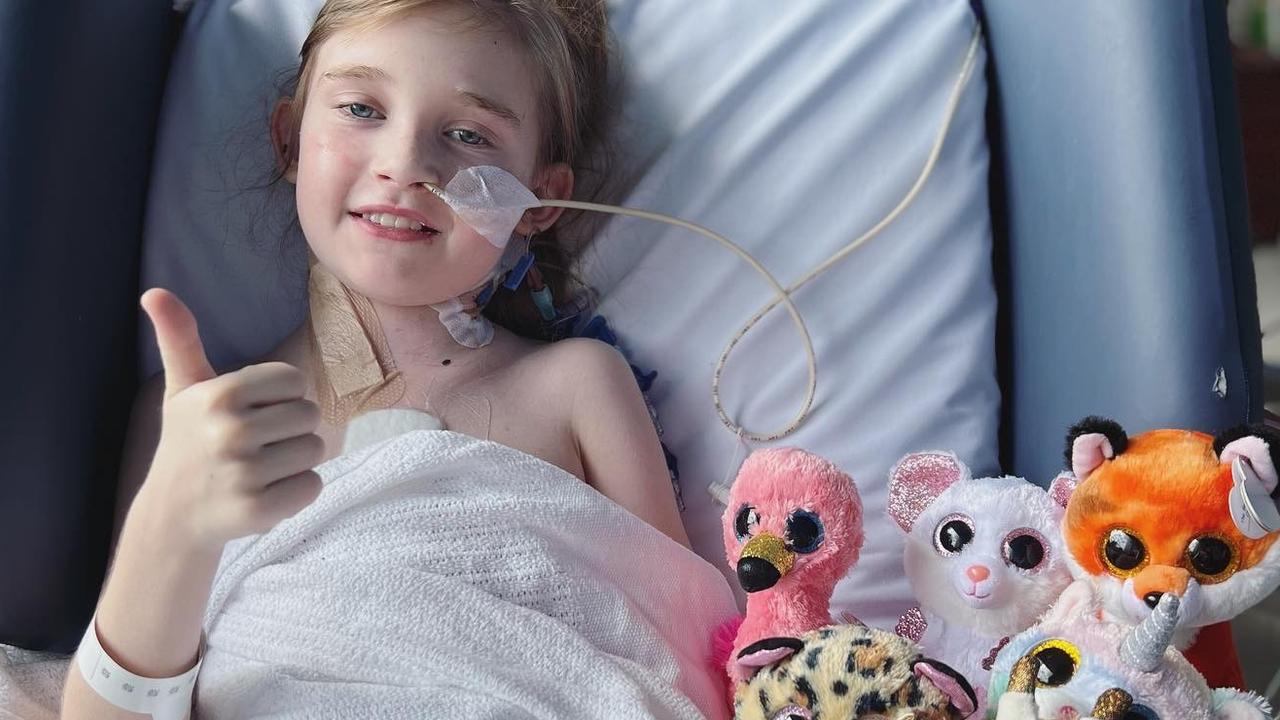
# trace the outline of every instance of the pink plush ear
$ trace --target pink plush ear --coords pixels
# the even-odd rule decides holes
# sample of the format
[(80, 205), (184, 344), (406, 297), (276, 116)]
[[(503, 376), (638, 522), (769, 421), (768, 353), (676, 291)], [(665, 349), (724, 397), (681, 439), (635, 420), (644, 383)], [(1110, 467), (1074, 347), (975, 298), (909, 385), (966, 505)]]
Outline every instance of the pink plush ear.
[(890, 473), (888, 508), (889, 514), (905, 532), (909, 532), (916, 519), (941, 493), (956, 482), (969, 477), (969, 469), (951, 452), (923, 452), (909, 454), (900, 460)]
[(951, 704), (960, 712), (962, 717), (967, 717), (976, 711), (977, 698), (973, 688), (958, 672), (946, 665), (937, 661), (926, 659), (915, 663), (912, 668), (916, 675), (929, 679), (943, 694), (947, 696)]
[(1082, 481), (1106, 460), (1113, 458), (1115, 454), (1110, 442), (1103, 433), (1084, 433), (1075, 438), (1072, 445), (1071, 470), (1078, 481)]
[(1048, 490), (1048, 494), (1055, 504), (1065, 509), (1067, 507), (1070, 498), (1078, 485), (1076, 478), (1071, 472), (1062, 472), (1052, 482)]
[(1228, 443), (1219, 454), (1219, 459), (1222, 464), (1229, 465), (1238, 457), (1247, 460), (1268, 493), (1274, 492), (1277, 486), (1277, 470), (1271, 458), (1268, 443), (1263, 439), (1254, 435), (1247, 435)]

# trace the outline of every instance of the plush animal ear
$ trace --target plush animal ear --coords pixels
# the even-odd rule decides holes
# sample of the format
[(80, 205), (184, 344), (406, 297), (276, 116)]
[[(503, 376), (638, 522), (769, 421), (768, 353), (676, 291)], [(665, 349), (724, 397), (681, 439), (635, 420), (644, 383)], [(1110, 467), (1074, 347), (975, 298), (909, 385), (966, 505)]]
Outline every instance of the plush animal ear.
[(1089, 416), (1074, 425), (1068, 430), (1065, 453), (1066, 466), (1072, 471), (1078, 481), (1083, 482), (1089, 474), (1107, 460), (1123, 452), (1127, 447), (1128, 438), (1122, 427), (1115, 421), (1099, 416)]
[(1280, 438), (1264, 426), (1259, 425), (1247, 426), (1234, 427), (1219, 433), (1214, 440), (1214, 449), (1221, 463), (1229, 465), (1238, 457), (1247, 460), (1269, 494), (1277, 489), (1277, 468), (1280, 468)]
[(1071, 496), (1078, 485), (1076, 477), (1070, 472), (1062, 472), (1052, 482), (1048, 490), (1048, 494), (1055, 504), (1064, 509), (1067, 507)]
[(798, 652), (804, 648), (804, 642), (798, 638), (782, 636), (764, 638), (745, 647), (737, 654), (736, 661), (739, 665), (750, 668), (758, 668), (775, 664), (788, 657)]
[(1213, 720), (1272, 720), (1272, 708), (1266, 700), (1255, 693), (1225, 688), (1212, 690)]
[(916, 519), (940, 494), (956, 482), (969, 479), (970, 471), (953, 453), (938, 451), (908, 454), (899, 461), (890, 472), (888, 510), (890, 515), (905, 532), (909, 532)]
[(1133, 704), (1133, 696), (1121, 688), (1110, 688), (1102, 693), (1098, 698), (1090, 715), (1090, 720), (1122, 720), (1131, 716), (1129, 712)]
[(929, 658), (922, 658), (913, 664), (914, 673), (931, 681), (942, 693), (948, 697), (951, 704), (964, 718), (970, 715), (977, 709), (977, 697), (972, 686), (964, 676), (946, 664)]

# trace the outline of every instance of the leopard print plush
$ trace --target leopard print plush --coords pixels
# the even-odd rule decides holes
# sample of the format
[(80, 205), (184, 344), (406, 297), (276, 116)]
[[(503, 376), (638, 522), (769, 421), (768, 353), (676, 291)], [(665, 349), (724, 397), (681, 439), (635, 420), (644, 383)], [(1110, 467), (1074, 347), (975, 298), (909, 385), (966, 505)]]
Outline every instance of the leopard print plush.
[(852, 720), (877, 718), (927, 720), (958, 720), (964, 716), (951, 705), (948, 696), (914, 667), (924, 659), (917, 645), (895, 634), (858, 625), (840, 625), (822, 628), (802, 635), (803, 648), (784, 660), (764, 668), (736, 689), (734, 704), (735, 718), (739, 720)]

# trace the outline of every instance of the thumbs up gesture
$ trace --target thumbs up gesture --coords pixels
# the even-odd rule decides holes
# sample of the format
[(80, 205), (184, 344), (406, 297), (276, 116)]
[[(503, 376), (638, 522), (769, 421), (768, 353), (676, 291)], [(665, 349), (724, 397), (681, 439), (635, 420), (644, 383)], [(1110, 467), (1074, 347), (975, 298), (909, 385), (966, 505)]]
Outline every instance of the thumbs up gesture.
[(313, 468), (324, 458), (325, 443), (316, 433), (321, 416), (317, 405), (306, 399), (307, 377), (298, 368), (283, 362), (261, 363), (219, 376), (208, 362), (193, 314), (176, 295), (166, 290), (152, 288), (141, 296), (141, 305), (153, 324), (164, 370), (165, 387), (159, 443), (138, 499), (145, 495), (147, 511), (159, 514), (161, 521), (198, 546), (219, 550), (230, 539), (265, 532), (313, 502), (323, 486)]

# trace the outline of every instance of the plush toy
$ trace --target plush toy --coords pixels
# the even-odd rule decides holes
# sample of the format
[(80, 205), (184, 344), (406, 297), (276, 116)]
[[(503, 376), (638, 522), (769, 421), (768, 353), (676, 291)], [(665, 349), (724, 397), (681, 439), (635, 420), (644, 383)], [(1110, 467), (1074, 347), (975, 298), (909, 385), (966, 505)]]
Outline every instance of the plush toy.
[[(1280, 587), (1280, 532), (1258, 525), (1256, 511), (1274, 512), (1273, 499), (1277, 486), (1280, 443), (1263, 428), (1238, 428), (1213, 436), (1186, 430), (1154, 430), (1129, 438), (1117, 422), (1092, 416), (1075, 425), (1068, 433), (1066, 459), (1078, 484), (1070, 500), (1063, 526), (1074, 575), (1092, 583), (1107, 618), (1130, 626), (1143, 622), (1167, 593), (1181, 598), (1175, 643), (1213, 686), (1243, 687), (1243, 678), (1227, 622)], [(1241, 503), (1248, 499), (1253, 510)]]
[(991, 709), (988, 716), (1001, 720), (1022, 720), (1091, 717), (1103, 720), (1271, 720), (1270, 708), (1259, 696), (1228, 689), (1211, 691), (1203, 677), (1170, 645), (1177, 622), (1179, 597), (1166, 593), (1141, 625), (1127, 626), (1100, 618), (1100, 604), (1089, 582), (1079, 580), (1068, 587), (1040, 624), (1014, 637), (998, 655), (990, 680)]
[(902, 616), (895, 631), (921, 644), (926, 653), (954, 666), (978, 689), (979, 711), (984, 713), (987, 677), (997, 652), (1009, 637), (1033, 625), (1071, 581), (1059, 528), (1071, 485), (1058, 480), (1047, 491), (1018, 477), (972, 478), (970, 471), (953, 453), (927, 452), (906, 455), (890, 472), (888, 513), (906, 534), (903, 565), (919, 605)]
[[(999, 704), (994, 716), (995, 720), (1034, 720), (1042, 717), (1039, 712), (1034, 693), (1037, 675), (1043, 666), (1033, 655), (1026, 655), (1013, 665), (1013, 671), (1007, 690), (999, 699)], [(1109, 689), (1100, 696), (1093, 709), (1083, 720), (1124, 720), (1140, 718), (1141, 707), (1131, 715), (1133, 704), (1132, 697), (1121, 689)]]
[(775, 664), (763, 667), (749, 680), (735, 698), (734, 711), (736, 720), (853, 720), (877, 718), (927, 720), (960, 720), (972, 711), (977, 699), (966, 680), (947, 665), (923, 657), (918, 646), (892, 633), (854, 624), (815, 629), (800, 636), (795, 653)]
[(746, 615), (737, 629), (725, 667), (732, 685), (745, 680), (759, 667), (772, 664), (798, 651), (804, 633), (832, 624), (828, 602), (836, 583), (855, 563), (863, 541), (862, 506), (854, 481), (828, 461), (796, 448), (757, 450), (747, 458), (731, 488), (723, 523), (726, 554), (747, 597)]

